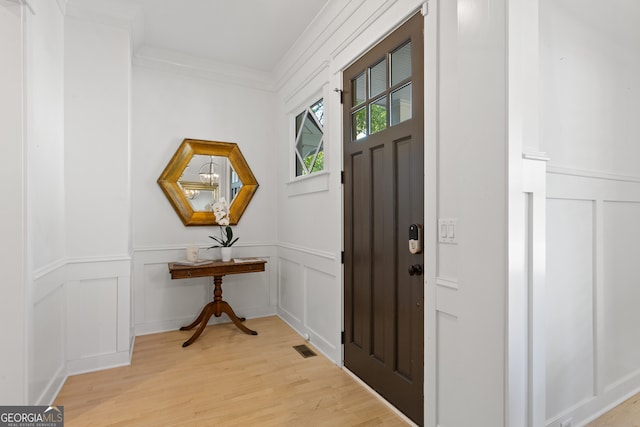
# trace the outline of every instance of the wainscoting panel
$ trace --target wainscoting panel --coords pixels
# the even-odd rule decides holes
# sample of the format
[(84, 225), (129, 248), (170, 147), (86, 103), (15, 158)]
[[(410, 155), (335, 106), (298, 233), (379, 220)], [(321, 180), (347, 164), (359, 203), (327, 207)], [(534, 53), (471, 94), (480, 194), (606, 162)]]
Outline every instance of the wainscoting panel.
[(334, 254), (314, 250), (290, 245), (280, 245), (279, 250), (279, 298), (278, 315), (304, 337), (308, 335), (310, 342), (336, 364), (341, 364), (342, 358), (342, 349), (339, 332), (342, 324), (342, 295), (340, 274), (341, 268), (339, 261)]
[[(41, 401), (47, 401), (47, 397), (52, 398), (53, 394), (44, 392), (54, 384), (49, 384), (52, 380), (56, 381), (64, 377), (65, 356), (64, 339), (64, 293), (62, 288), (59, 288), (34, 305), (34, 341), (33, 345), (34, 365), (33, 376), (30, 380), (30, 402)], [(58, 391), (54, 388), (52, 392)]]
[(547, 294), (545, 310), (546, 322), (547, 381), (546, 427), (557, 427), (570, 418), (573, 425), (584, 425), (640, 390), (640, 311), (637, 309), (640, 293), (640, 179), (550, 166), (547, 175)]
[(547, 270), (546, 293), (546, 349), (547, 353), (546, 386), (546, 413), (554, 418), (567, 408), (572, 407), (594, 395), (594, 299), (594, 267), (593, 263), (594, 239), (594, 202), (581, 200), (551, 199), (547, 201)]
[(279, 262), (279, 311), (281, 315), (285, 317), (288, 322), (293, 325), (299, 325), (303, 324), (304, 297), (304, 288), (302, 285), (304, 282), (303, 270), (301, 264), (280, 257)]
[(68, 327), (67, 346), (67, 355), (70, 360), (87, 358), (117, 353), (117, 278), (103, 278), (98, 279), (71, 282), (67, 284), (67, 323)]
[[(175, 329), (176, 325), (163, 327), (166, 321), (179, 320), (180, 324), (187, 324), (197, 315), (204, 304), (211, 299), (212, 291), (211, 278), (202, 278), (171, 280), (166, 262), (159, 263), (148, 263), (143, 266), (144, 271), (141, 297), (140, 301), (136, 300), (136, 306), (143, 310), (136, 310), (136, 324), (144, 323), (148, 327), (157, 326), (153, 332), (165, 329)], [(141, 330), (136, 333), (140, 335)], [(226, 285), (226, 279), (223, 283)]]
[(449, 314), (438, 311), (436, 315), (437, 351), (437, 423), (438, 427), (458, 426), (456, 415), (460, 409), (456, 403), (457, 401), (458, 388), (463, 386), (459, 380), (457, 355), (458, 349), (457, 337), (458, 335), (458, 318)]
[(436, 309), (440, 312), (448, 314), (453, 316), (457, 316), (459, 311), (459, 306), (458, 283), (449, 279), (436, 278)]
[(604, 289), (604, 383), (605, 391), (609, 390), (631, 378), (640, 376), (640, 207), (640, 203), (618, 202), (606, 202), (603, 205), (604, 241), (604, 280), (606, 285)]
[(32, 338), (30, 342), (31, 352), (29, 383), (29, 402), (38, 405), (50, 405), (66, 378), (65, 343), (65, 312), (64, 281), (65, 268), (63, 263), (35, 274), (34, 288)]
[(66, 322), (66, 344), (67, 374), (76, 374), (130, 364), (133, 338), (131, 334), (131, 287), (130, 283), (131, 263), (129, 257), (118, 257), (111, 259), (86, 259), (72, 260), (67, 263), (67, 280), (65, 286)]
[(340, 349), (336, 344), (340, 342), (341, 307), (333, 302), (339, 299), (340, 292), (339, 285), (340, 283), (335, 276), (312, 268), (305, 268), (306, 295), (305, 302), (306, 322), (307, 328), (313, 342), (322, 341), (323, 345), (335, 352), (339, 353)]
[[(178, 329), (194, 320), (204, 305), (213, 299), (213, 278), (200, 278), (172, 280), (168, 268), (168, 263), (177, 260), (185, 259), (185, 247), (162, 247), (158, 248), (137, 249), (134, 252), (134, 280), (135, 336)], [(255, 245), (234, 245), (234, 257), (255, 257), (267, 260), (264, 273), (257, 273), (225, 276), (223, 280), (223, 298), (230, 303), (236, 314), (249, 319), (277, 314), (277, 266), (275, 246), (269, 244)], [(219, 258), (219, 251), (201, 248), (201, 258)], [(226, 314), (218, 318), (213, 315), (208, 324), (222, 323), (230, 321)]]
[[(513, 218), (520, 218), (522, 221), (509, 221), (509, 270), (508, 303), (508, 345), (507, 362), (508, 412), (507, 425), (522, 426), (544, 426), (546, 394), (546, 360), (545, 343), (546, 325), (544, 316), (546, 280), (546, 227), (547, 208), (546, 199), (546, 166), (547, 158), (544, 153), (526, 152), (522, 154), (522, 169), (515, 168), (511, 172), (509, 215)], [(520, 197), (515, 196), (521, 191)]]

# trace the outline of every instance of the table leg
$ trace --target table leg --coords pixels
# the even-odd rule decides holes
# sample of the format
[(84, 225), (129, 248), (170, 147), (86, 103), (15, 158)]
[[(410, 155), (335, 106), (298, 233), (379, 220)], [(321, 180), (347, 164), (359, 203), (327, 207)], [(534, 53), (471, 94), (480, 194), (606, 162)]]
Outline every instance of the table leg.
[[(216, 311), (215, 303), (209, 302), (203, 309), (201, 313), (196, 320), (195, 324), (193, 324), (180, 328), (182, 330), (186, 330), (191, 329), (194, 325), (199, 323), (199, 325), (195, 332), (189, 340), (185, 341), (182, 346), (186, 347), (193, 343), (201, 334), (207, 325), (209, 319)], [(201, 321), (197, 322), (198, 318)]]
[(205, 306), (197, 318), (190, 324), (186, 326), (181, 327), (180, 329), (181, 331), (194, 329), (193, 328), (201, 323), (207, 311)]
[(245, 317), (238, 317), (228, 303), (222, 300), (222, 276), (214, 276), (214, 300), (206, 305), (196, 319), (189, 325), (181, 327), (180, 330), (190, 330), (199, 325), (190, 339), (184, 342), (182, 346), (186, 347), (193, 343), (201, 334), (207, 325), (209, 318), (213, 315), (219, 318), (223, 312), (228, 316), (237, 328), (249, 335), (257, 335), (257, 332), (246, 327), (241, 322), (245, 321)]
[[(226, 301), (219, 301), (216, 309), (216, 313), (221, 312), (226, 313), (231, 320), (239, 329), (247, 334), (253, 335), (257, 335), (257, 332), (248, 328), (240, 322), (245, 321), (245, 318), (240, 318), (236, 316), (236, 315), (230, 306)], [(221, 315), (217, 314), (215, 315), (218, 317)]]
[(237, 327), (244, 332), (251, 335), (257, 335), (257, 332), (249, 329), (241, 323), (246, 318), (239, 318), (234, 312), (228, 303), (222, 299), (222, 276), (214, 276), (214, 298), (215, 310), (214, 314), (217, 318), (223, 313), (227, 314), (228, 316)]

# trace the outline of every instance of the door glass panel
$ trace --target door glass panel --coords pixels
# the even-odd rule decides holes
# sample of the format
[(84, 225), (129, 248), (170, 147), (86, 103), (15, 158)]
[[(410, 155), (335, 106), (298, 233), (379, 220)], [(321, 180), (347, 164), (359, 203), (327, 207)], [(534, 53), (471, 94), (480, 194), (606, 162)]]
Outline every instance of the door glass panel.
[(381, 93), (386, 90), (386, 60), (383, 60), (375, 65), (369, 68), (370, 78), (370, 98), (375, 96)]
[(409, 42), (391, 53), (391, 86), (395, 85), (408, 78), (411, 76), (411, 42)]
[(366, 108), (361, 108), (352, 114), (352, 124), (353, 134), (352, 136), (353, 140), (358, 140), (367, 136), (367, 127), (366, 112)]
[(374, 134), (387, 128), (387, 115), (386, 96), (378, 99), (369, 104), (370, 112), (369, 110), (370, 124), (370, 134)]
[(412, 117), (411, 83), (410, 83), (396, 90), (391, 93), (391, 110), (390, 125), (392, 126), (409, 119)]
[(360, 104), (366, 100), (365, 74), (364, 73), (352, 80), (352, 91), (353, 97), (352, 101), (354, 106)]

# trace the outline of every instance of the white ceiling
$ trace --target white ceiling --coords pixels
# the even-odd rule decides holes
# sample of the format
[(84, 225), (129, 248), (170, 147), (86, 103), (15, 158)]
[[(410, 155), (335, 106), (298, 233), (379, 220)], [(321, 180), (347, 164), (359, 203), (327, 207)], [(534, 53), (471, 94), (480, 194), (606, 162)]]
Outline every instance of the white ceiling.
[(134, 28), (134, 40), (136, 48), (146, 47), (183, 53), (187, 55), (212, 61), (247, 67), (263, 71), (271, 71), (318, 14), (329, 0), (68, 0), (67, 6), (72, 8), (116, 15), (132, 21)]

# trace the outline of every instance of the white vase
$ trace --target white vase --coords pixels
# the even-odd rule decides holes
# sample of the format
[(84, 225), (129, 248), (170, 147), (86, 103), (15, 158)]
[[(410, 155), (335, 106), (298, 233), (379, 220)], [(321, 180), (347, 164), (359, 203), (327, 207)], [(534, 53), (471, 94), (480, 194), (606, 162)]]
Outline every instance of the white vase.
[(231, 260), (232, 251), (232, 247), (221, 247), (221, 251), (222, 261), (227, 262)]

